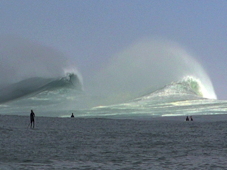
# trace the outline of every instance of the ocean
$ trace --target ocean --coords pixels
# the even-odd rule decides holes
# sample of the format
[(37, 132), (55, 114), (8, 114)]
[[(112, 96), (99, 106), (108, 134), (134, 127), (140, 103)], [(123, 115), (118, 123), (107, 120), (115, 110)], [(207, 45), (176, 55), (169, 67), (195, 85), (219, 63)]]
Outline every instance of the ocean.
[(161, 117), (145, 119), (116, 119), (94, 118), (70, 118), (48, 117), (41, 117), (37, 116), (35, 120), (35, 129), (29, 128), (29, 116), (0, 115), (0, 169), (5, 170), (24, 169), (22, 170), (43, 169), (105, 169), (117, 170), (120, 169), (152, 169), (156, 170), (161, 169), (199, 169), (203, 170), (212, 169), (227, 169), (227, 164), (226, 160), (227, 154), (227, 115), (203, 116), (193, 116), (194, 121), (185, 121), (185, 116), (171, 117)]
[[(111, 94), (86, 91), (76, 74), (68, 74), (64, 77), (56, 78), (50, 78), (32, 77), (9, 85), (0, 89), (0, 169), (4, 170), (13, 169), (89, 169), (157, 169), (227, 169), (226, 159), (227, 155), (227, 100), (217, 100), (215, 93), (209, 83), (204, 85), (199, 79), (192, 76), (187, 76), (180, 80), (171, 82), (154, 90), (145, 90), (141, 93), (115, 92)], [(36, 113), (34, 130), (29, 127), (29, 119), (30, 110)], [(192, 116), (195, 121), (185, 121), (186, 116)], [(69, 118), (73, 112), (76, 118)]]

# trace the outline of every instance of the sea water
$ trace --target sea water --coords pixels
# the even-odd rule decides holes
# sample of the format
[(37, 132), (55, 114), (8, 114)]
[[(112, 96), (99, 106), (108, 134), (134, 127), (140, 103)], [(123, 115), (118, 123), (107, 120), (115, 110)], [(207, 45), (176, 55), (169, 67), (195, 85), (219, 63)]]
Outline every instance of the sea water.
[(107, 169), (115, 170), (120, 169), (182, 169), (227, 169), (227, 164), (226, 160), (227, 154), (227, 115), (205, 116), (193, 116), (194, 120), (186, 122), (184, 117), (164, 117), (144, 119), (115, 119), (93, 118), (71, 118), (41, 117), (37, 116), (35, 120), (35, 129), (29, 127), (29, 116), (18, 116), (0, 115), (0, 170), (22, 169), (26, 170), (39, 169)]

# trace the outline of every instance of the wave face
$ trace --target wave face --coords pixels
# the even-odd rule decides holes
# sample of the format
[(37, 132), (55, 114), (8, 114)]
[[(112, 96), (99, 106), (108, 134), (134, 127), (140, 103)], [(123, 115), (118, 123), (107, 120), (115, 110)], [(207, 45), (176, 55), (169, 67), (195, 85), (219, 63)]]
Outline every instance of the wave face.
[(138, 102), (149, 101), (154, 104), (154, 103), (159, 104), (159, 103), (164, 104), (162, 103), (177, 102), (193, 100), (205, 100), (204, 95), (202, 92), (203, 90), (202, 91), (203, 86), (201, 85), (199, 80), (195, 79), (192, 77), (185, 77), (184, 79), (178, 82), (173, 82), (170, 84), (156, 91), (146, 95), (133, 100), (133, 102)]
[(29, 95), (29, 96), (33, 96), (44, 92), (45, 91), (56, 91), (59, 89), (67, 89), (69, 88), (81, 91), (82, 90), (82, 86), (79, 79), (78, 78), (76, 74), (70, 73), (72, 74), (68, 74), (66, 77), (60, 78), (45, 78), (35, 77), (27, 79), (24, 80), (7, 86), (0, 89), (0, 94), (1, 98), (0, 99), (0, 103), (1, 103), (25, 97)]
[(180, 97), (184, 96), (183, 100), (187, 99), (185, 97), (185, 96), (189, 96), (193, 98), (191, 99), (198, 98), (205, 98), (206, 94), (203, 89), (204, 88), (200, 81), (199, 80), (189, 76), (182, 79), (182, 80), (177, 82), (173, 82), (170, 84), (165, 86), (165, 87), (158, 90), (154, 92), (152, 92), (150, 96), (159, 96), (163, 97), (164, 96), (171, 97), (173, 101), (174, 97)]

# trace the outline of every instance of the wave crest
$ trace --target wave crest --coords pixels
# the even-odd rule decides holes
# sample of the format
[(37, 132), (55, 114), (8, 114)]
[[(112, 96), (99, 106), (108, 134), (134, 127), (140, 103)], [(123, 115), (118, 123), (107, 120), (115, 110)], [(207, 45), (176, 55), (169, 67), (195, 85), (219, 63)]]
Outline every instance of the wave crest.
[(34, 77), (26, 79), (16, 83), (14, 83), (8, 86), (1, 89), (0, 90), (0, 103), (5, 102), (12, 100), (13, 100), (29, 95), (33, 95), (38, 94), (45, 91), (54, 91), (58, 89), (68, 89), (68, 88), (77, 90), (82, 91), (82, 84), (80, 80), (76, 74), (72, 73), (68, 73), (65, 77), (59, 78), (48, 78)]
[(182, 79), (182, 80), (175, 82), (173, 82), (151, 93), (147, 93), (147, 94), (142, 96), (142, 97), (136, 99), (135, 101), (144, 100), (156, 100), (160, 102), (165, 102), (165, 100), (179, 101), (184, 100), (190, 100), (202, 98), (208, 98), (205, 96), (208, 96), (207, 92), (204, 86), (199, 79), (196, 78), (192, 76), (187, 76)]
[(204, 97), (207, 95), (205, 94), (203, 94), (204, 89), (203, 91), (203, 89), (204, 87), (199, 79), (197, 79), (191, 76), (189, 76), (185, 77), (182, 81), (178, 82), (183, 86), (181, 87), (187, 88), (187, 90), (192, 92), (199, 96)]
[(186, 76), (188, 77), (184, 77), (183, 80), (182, 80), (178, 82), (171, 83), (166, 89), (170, 90), (171, 88), (171, 93), (173, 93), (173, 89), (175, 93), (182, 93), (193, 94), (198, 96), (203, 97), (206, 95), (204, 94), (203, 93), (203, 86), (200, 80), (195, 78), (191, 76)]

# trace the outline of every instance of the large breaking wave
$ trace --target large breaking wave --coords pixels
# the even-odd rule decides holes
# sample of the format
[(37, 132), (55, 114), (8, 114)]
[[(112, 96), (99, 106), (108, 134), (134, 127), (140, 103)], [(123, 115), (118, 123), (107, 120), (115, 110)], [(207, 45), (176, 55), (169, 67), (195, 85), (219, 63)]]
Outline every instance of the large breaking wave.
[(65, 76), (66, 77), (58, 78), (48, 78), (34, 77), (26, 79), (16, 83), (14, 83), (0, 89), (0, 94), (1, 98), (0, 99), (0, 103), (1, 103), (13, 100), (27, 96), (33, 96), (37, 94), (41, 93), (45, 91), (56, 91), (60, 89), (66, 89), (70, 88), (75, 90), (82, 91), (82, 85), (79, 79), (76, 74), (70, 73)]
[[(118, 114), (140, 114), (153, 112), (154, 115), (159, 115), (165, 113), (164, 109), (170, 107), (171, 103), (179, 101), (196, 100), (200, 101), (206, 99), (217, 99), (210, 79), (200, 64), (176, 43), (164, 41), (149, 41), (145, 40), (131, 46), (122, 52), (114, 56), (104, 68), (91, 74), (90, 79), (81, 76), (77, 70), (73, 61), (66, 61), (63, 54), (48, 47), (43, 46), (23, 40), (13, 39), (5, 42), (0, 53), (2, 61), (0, 63), (0, 103), (1, 113), (13, 113), (22, 114), (26, 111), (32, 109), (37, 110), (44, 115), (51, 116), (57, 116), (72, 112), (77, 116), (113, 115)], [(86, 80), (84, 84), (82, 79)]]
[(123, 103), (105, 106), (100, 106), (94, 107), (90, 110), (88, 110), (88, 116), (93, 117), (101, 117), (124, 118), (144, 118), (148, 116), (172, 116), (193, 115), (222, 114), (227, 111), (226, 106), (227, 102), (204, 98), (205, 94), (203, 89), (204, 87), (199, 80), (190, 76), (188, 76), (177, 82), (173, 82), (153, 92), (147, 93), (135, 99)]
[(137, 97), (149, 91), (155, 91), (172, 82), (177, 82), (189, 76), (193, 77), (199, 81), (203, 95), (203, 97), (208, 98), (216, 99), (216, 97), (211, 80), (202, 67), (196, 60), (181, 47), (177, 44), (173, 42), (163, 41), (149, 41), (145, 40), (131, 46), (122, 52), (114, 56), (107, 66), (94, 75), (93, 81), (87, 85), (86, 89), (90, 90), (90, 93), (98, 94), (102, 96), (106, 97), (106, 102), (107, 104), (123, 102)]
[(185, 77), (180, 81), (176, 82), (173, 82), (153, 92), (149, 93), (146, 94), (132, 101), (135, 101), (150, 100), (154, 103), (155, 102), (162, 102), (164, 103), (168, 101), (172, 101), (170, 102), (177, 101), (191, 100), (200, 99), (207, 99), (203, 96), (206, 96), (206, 93), (204, 93), (204, 87), (199, 80), (193, 77), (189, 76)]

